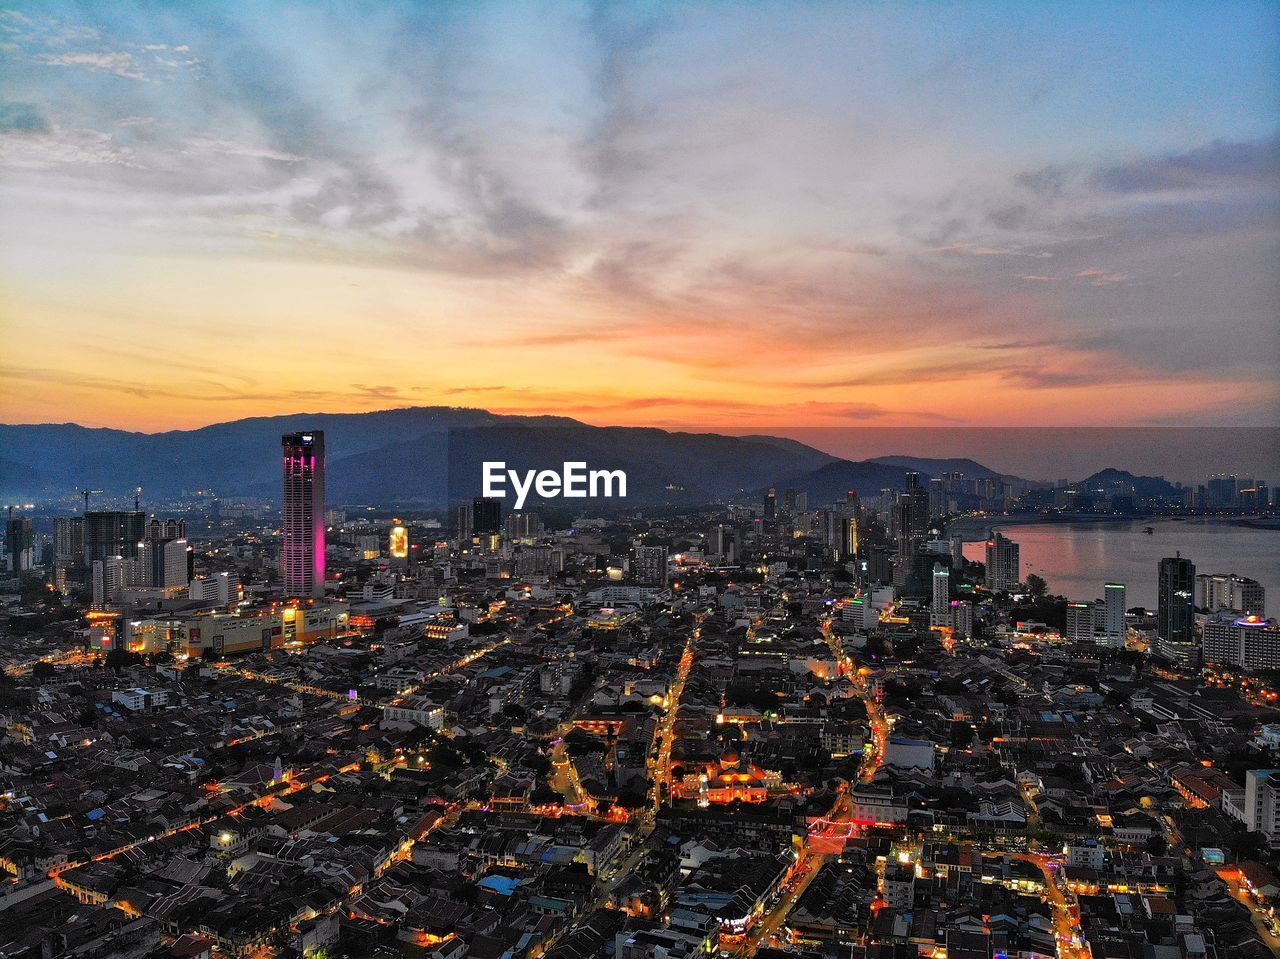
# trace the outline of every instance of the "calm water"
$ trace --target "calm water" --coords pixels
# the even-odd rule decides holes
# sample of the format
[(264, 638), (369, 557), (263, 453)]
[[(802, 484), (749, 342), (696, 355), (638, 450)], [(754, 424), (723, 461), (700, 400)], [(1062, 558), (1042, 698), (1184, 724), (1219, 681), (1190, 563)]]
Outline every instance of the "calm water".
[[(997, 527), (1020, 545), (1024, 576), (1035, 572), (1047, 581), (1050, 591), (1083, 602), (1102, 596), (1102, 584), (1109, 581), (1127, 584), (1127, 605), (1156, 608), (1158, 560), (1179, 551), (1194, 562), (1198, 573), (1236, 573), (1256, 579), (1265, 586), (1268, 612), (1273, 616), (1280, 612), (1280, 531), (1255, 529), (1229, 523), (1211, 521), (1140, 520), (1132, 523), (1087, 523), (1010, 525)], [(981, 561), (985, 559), (983, 542), (968, 542), (965, 547), (966, 558)], [(1151, 536), (1142, 531), (1147, 525), (1155, 529)]]

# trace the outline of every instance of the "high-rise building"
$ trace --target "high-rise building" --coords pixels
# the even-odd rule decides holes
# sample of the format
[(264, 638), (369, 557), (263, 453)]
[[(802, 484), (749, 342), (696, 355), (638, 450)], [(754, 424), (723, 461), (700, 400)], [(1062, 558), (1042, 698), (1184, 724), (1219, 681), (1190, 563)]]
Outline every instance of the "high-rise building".
[(10, 572), (16, 575), (30, 571), (35, 567), (36, 547), (32, 519), (24, 517), (13, 517), (11, 508), (6, 527), (6, 551)]
[(725, 562), (729, 557), (732, 546), (732, 529), (719, 522), (709, 530), (707, 539), (708, 545), (707, 549), (709, 556), (719, 562)]
[(1067, 604), (1065, 618), (1065, 626), (1063, 632), (1063, 638), (1070, 642), (1094, 642), (1095, 609), (1093, 603), (1085, 603), (1073, 602)]
[(54, 521), (54, 541), (55, 563), (59, 565), (74, 565), (84, 562), (84, 517), (75, 516), (71, 517), (57, 517)]
[(125, 560), (119, 555), (91, 562), (91, 584), (93, 605), (100, 608), (114, 601), (125, 582)]
[(1220, 610), (1203, 622), (1201, 649), (1204, 662), (1253, 670), (1280, 668), (1280, 623), (1257, 614), (1239, 615), (1233, 610)]
[(928, 490), (929, 502), (929, 514), (931, 519), (941, 518), (947, 515), (949, 508), (946, 481), (941, 478), (931, 478)]
[(457, 507), (457, 533), (460, 546), (467, 544), (472, 540), (474, 525), (472, 502), (464, 502)]
[(908, 559), (927, 534), (929, 526), (929, 492), (922, 484), (920, 473), (908, 471), (905, 478), (905, 489), (898, 497), (895, 512), (894, 521), (897, 549), (897, 559), (902, 560)]
[(1105, 583), (1104, 588), (1104, 636), (1108, 646), (1121, 649), (1126, 648), (1127, 630), (1125, 618), (1126, 608), (1126, 585), (1117, 583)]
[(839, 539), (839, 557), (842, 562), (857, 560), (859, 552), (859, 522), (856, 516), (846, 516), (839, 519), (840, 528)]
[(88, 511), (83, 516), (83, 541), (85, 562), (90, 563), (116, 556), (132, 559), (136, 558), (138, 546), (145, 536), (146, 514), (141, 511)]
[(775, 488), (770, 488), (765, 496), (763, 518), (766, 520), (772, 520), (776, 518), (777, 514), (777, 494)]
[(190, 550), (186, 539), (148, 539), (139, 544), (137, 557), (133, 564), (134, 573), (130, 578), (130, 585), (164, 588), (187, 587), (189, 582), (189, 562)]
[(1193, 563), (1179, 555), (1161, 559), (1158, 568), (1158, 595), (1156, 652), (1165, 658), (1181, 663), (1194, 664), (1196, 659), (1194, 602), (1195, 568)]
[(962, 600), (954, 603), (952, 607), (952, 626), (955, 637), (965, 639), (974, 638), (974, 611), (972, 602)]
[(237, 574), (223, 571), (210, 576), (194, 579), (190, 582), (188, 593), (190, 599), (213, 603), (222, 606), (241, 600), (243, 591)]
[(1208, 480), (1206, 491), (1206, 506), (1213, 508), (1232, 508), (1237, 505), (1238, 483), (1236, 475), (1216, 474)]
[(950, 569), (941, 563), (935, 563), (932, 572), (932, 587), (931, 626), (948, 627), (952, 626), (952, 615), (950, 601)]
[(1021, 580), (1020, 549), (1017, 543), (1004, 536), (998, 530), (993, 530), (986, 544), (985, 586), (993, 592), (1014, 592)]
[(1211, 612), (1221, 609), (1228, 609), (1250, 614), (1265, 615), (1265, 588), (1256, 580), (1235, 574), (1216, 573), (1197, 575), (1195, 581), (1195, 605)]
[(186, 538), (186, 521), (172, 519), (166, 520), (152, 519), (147, 525), (144, 540), (138, 544), (134, 572), (128, 585), (168, 588), (187, 587), (190, 577), (190, 552)]
[(1246, 771), (1244, 797), (1244, 822), (1249, 831), (1262, 833), (1270, 839), (1275, 838), (1280, 831), (1280, 770), (1270, 769)]
[(507, 517), (504, 523), (505, 535), (509, 540), (528, 543), (542, 536), (544, 528), (542, 520), (536, 513), (526, 512), (512, 512)]
[(283, 539), (280, 556), (280, 566), (285, 596), (322, 598), (324, 594), (326, 562), (325, 489), (325, 474), (326, 468), (324, 435), (322, 431), (285, 434), (282, 438), (283, 462)]
[(668, 580), (668, 554), (665, 547), (655, 546), (634, 546), (632, 557), (632, 575), (638, 585), (665, 585)]
[(501, 503), (498, 499), (478, 497), (472, 501), (472, 536), (478, 537), (495, 536), (502, 531)]

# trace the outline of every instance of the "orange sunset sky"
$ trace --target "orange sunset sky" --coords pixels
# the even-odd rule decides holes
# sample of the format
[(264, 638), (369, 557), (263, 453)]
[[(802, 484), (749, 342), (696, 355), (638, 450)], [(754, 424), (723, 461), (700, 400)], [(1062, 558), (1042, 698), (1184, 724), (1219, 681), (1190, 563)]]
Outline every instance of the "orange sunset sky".
[(263, 414), (436, 404), (575, 416), (590, 423), (735, 428), (784, 426), (1274, 424), (1280, 411), (1279, 218), (1276, 17), (1268, 3), (1177, 6), (943, 4), (928, 18), (906, 5), (378, 5), (376, 12), (275, 4), (137, 6), (29, 3), (0, 12), (8, 64), (0, 126), (0, 420), (165, 430)]

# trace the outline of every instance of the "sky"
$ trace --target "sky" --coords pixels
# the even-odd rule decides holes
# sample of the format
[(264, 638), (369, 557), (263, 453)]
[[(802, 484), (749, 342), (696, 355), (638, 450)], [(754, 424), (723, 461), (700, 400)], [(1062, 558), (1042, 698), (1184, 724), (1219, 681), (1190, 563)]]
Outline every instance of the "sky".
[(0, 422), (77, 422), (152, 431), (276, 413), (444, 405), (575, 416), (589, 423), (714, 428), (1091, 425), (1278, 425), (1280, 409), (1280, 6), (1273, 3), (461, 3), (40, 3), (4, 5), (0, 25)]

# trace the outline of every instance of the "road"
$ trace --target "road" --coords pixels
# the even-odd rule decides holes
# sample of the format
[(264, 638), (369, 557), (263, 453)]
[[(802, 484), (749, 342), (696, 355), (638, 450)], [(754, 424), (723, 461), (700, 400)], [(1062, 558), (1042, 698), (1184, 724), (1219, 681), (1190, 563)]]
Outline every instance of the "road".
[[(757, 921), (732, 952), (742, 956), (754, 956), (757, 950), (778, 936), (788, 916), (828, 859), (837, 853), (819, 851), (807, 833), (801, 840), (790, 879), (781, 895)], [(891, 725), (873, 694), (866, 675), (858, 671), (851, 657), (846, 654), (839, 639), (831, 628), (830, 619), (825, 619), (822, 625), (822, 631), (844, 674), (849, 677), (866, 708), (872, 740), (864, 750), (858, 776), (859, 782), (870, 782), (882, 764)], [(853, 804), (851, 798), (846, 791), (840, 795), (826, 818), (828, 824), (846, 824), (852, 821)]]
[(873, 693), (867, 679), (868, 673), (858, 669), (852, 658), (844, 651), (841, 640), (834, 632), (829, 617), (822, 622), (822, 632), (844, 675), (848, 677), (865, 706), (871, 735), (870, 752), (864, 747), (862, 764), (859, 773), (860, 782), (866, 783), (871, 781), (883, 762), (891, 724)]
[(1060, 861), (1052, 856), (1039, 853), (1025, 853), (998, 851), (984, 851), (982, 855), (992, 857), (1003, 856), (1028, 862), (1037, 866), (1043, 874), (1045, 890), (1044, 897), (1051, 907), (1055, 934), (1058, 944), (1058, 959), (1091, 959), (1091, 950), (1082, 935), (1079, 919), (1079, 910), (1072, 894), (1066, 889)]
[[(669, 765), (672, 743), (672, 733), (685, 685), (695, 660), (696, 644), (701, 635), (702, 614), (698, 614), (695, 626), (685, 644), (676, 674), (667, 694), (664, 714), (655, 731), (655, 742), (659, 736), (663, 742), (647, 764), (647, 773), (653, 784), (648, 797), (648, 806), (633, 820), (636, 827), (632, 837), (633, 848), (624, 861), (604, 871), (596, 908), (603, 906), (615, 887), (637, 867), (645, 853), (646, 841), (653, 830), (662, 795), (662, 783), (669, 781)], [(569, 782), (576, 783), (576, 774), (560, 742), (553, 751), (552, 787), (563, 792), (556, 784), (558, 770), (556, 755), (563, 756), (568, 767)]]
[(696, 644), (701, 635), (702, 615), (698, 614), (697, 624), (691, 632), (683, 651), (676, 675), (667, 694), (664, 714), (655, 731), (655, 742), (659, 743), (656, 756), (650, 759), (648, 766), (649, 777), (652, 783), (649, 794), (649, 803), (641, 819), (647, 827), (646, 833), (650, 830), (661, 802), (663, 788), (670, 785), (670, 758), (674, 740), (673, 732), (677, 720), (680, 701), (695, 658)]
[(1226, 885), (1231, 896), (1249, 908), (1254, 925), (1261, 939), (1274, 954), (1280, 956), (1280, 938), (1271, 929), (1264, 911), (1251, 898), (1247, 889), (1242, 885), (1238, 867), (1226, 866), (1216, 870), (1219, 879)]
[[(784, 885), (782, 894), (746, 935), (737, 951), (738, 955), (753, 956), (759, 948), (771, 945), (782, 945), (773, 941), (780, 936), (784, 923), (827, 861), (838, 854), (819, 851), (812, 840), (806, 835), (788, 880)], [(847, 793), (841, 793), (827, 817), (828, 823), (838, 824), (850, 822), (852, 810), (852, 801)]]
[(506, 638), (490, 645), (467, 653), (458, 659), (425, 676), (422, 683), (416, 684), (382, 701), (366, 702), (351, 699), (349, 694), (308, 684), (282, 680), (274, 676), (235, 666), (231, 661), (222, 660), (212, 664), (221, 672), (241, 678), (285, 687), (296, 693), (371, 706), (382, 710), (405, 696), (412, 695), (427, 681), (464, 667), (510, 643), (510, 639)]

